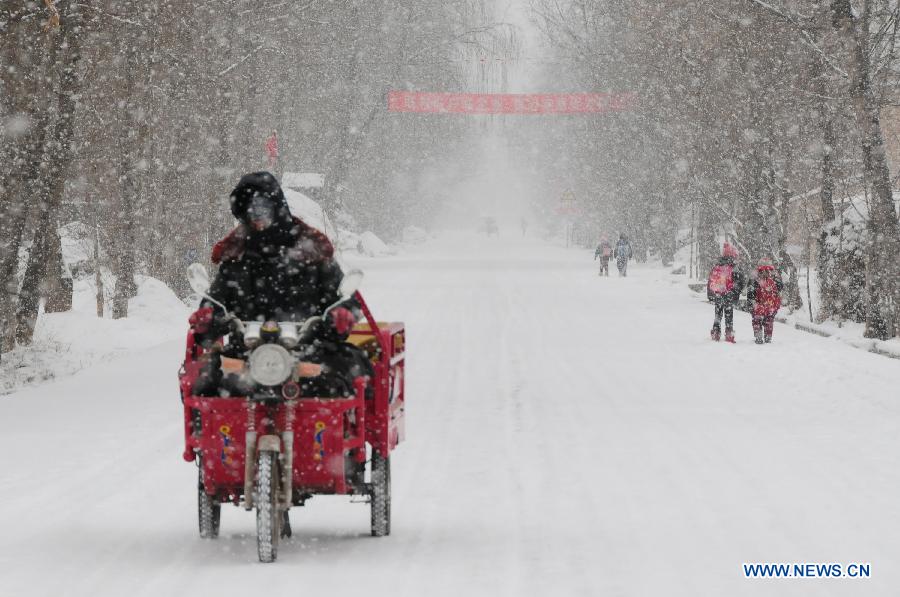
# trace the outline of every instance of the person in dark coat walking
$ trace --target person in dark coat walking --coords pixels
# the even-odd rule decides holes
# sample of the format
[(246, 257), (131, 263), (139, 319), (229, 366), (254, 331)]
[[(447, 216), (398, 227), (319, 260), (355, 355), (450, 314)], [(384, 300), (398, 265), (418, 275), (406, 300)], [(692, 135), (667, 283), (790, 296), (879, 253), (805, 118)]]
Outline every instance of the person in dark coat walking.
[(618, 271), (620, 276), (627, 276), (627, 268), (628, 262), (633, 256), (632, 248), (625, 234), (621, 233), (615, 247), (614, 254)]
[(600, 259), (600, 270), (598, 275), (603, 276), (609, 276), (609, 261), (612, 255), (612, 247), (609, 241), (605, 235), (602, 235), (599, 243), (595, 251), (594, 258), (595, 260)]
[[(209, 296), (225, 306), (231, 314), (244, 321), (302, 321), (322, 314), (326, 308), (340, 300), (339, 287), (344, 274), (335, 259), (333, 245), (325, 235), (298, 218), (292, 217), (283, 191), (274, 176), (267, 172), (256, 172), (242, 177), (230, 197), (232, 212), (240, 224), (213, 248), (212, 261), (220, 266), (208, 292)], [(362, 353), (345, 342), (357, 319), (359, 308), (355, 300), (349, 299), (330, 311), (327, 320), (314, 331), (316, 355), (304, 355), (304, 359), (326, 363), (335, 374), (329, 379), (316, 379), (309, 381), (317, 395), (352, 395), (352, 381), (357, 375), (370, 375), (370, 363)], [(189, 319), (198, 340), (208, 345), (231, 330), (221, 308), (208, 300)], [(217, 364), (218, 354), (214, 353), (210, 366), (204, 369), (193, 391), (199, 395), (215, 395), (223, 380)]]
[(711, 332), (711, 339), (719, 342), (721, 335), (721, 321), (724, 314), (725, 324), (725, 341), (735, 343), (733, 323), (733, 309), (741, 294), (745, 283), (745, 276), (736, 267), (738, 252), (732, 245), (726, 242), (723, 247), (722, 255), (711, 270), (708, 277), (707, 290), (708, 300), (714, 303), (715, 309), (714, 323)]
[(756, 277), (749, 282), (747, 295), (748, 307), (751, 314), (755, 340), (756, 344), (770, 343), (772, 339), (775, 316), (781, 305), (781, 298), (780, 293), (783, 288), (783, 283), (770, 260), (764, 259), (758, 264)]

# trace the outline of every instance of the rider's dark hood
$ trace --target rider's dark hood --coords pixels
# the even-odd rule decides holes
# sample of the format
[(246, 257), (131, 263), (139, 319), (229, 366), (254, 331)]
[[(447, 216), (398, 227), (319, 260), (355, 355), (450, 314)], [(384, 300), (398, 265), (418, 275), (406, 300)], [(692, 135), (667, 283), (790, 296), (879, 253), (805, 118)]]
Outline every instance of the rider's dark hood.
[[(246, 248), (252, 252), (271, 253), (279, 247), (292, 245), (296, 239), (296, 229), (283, 191), (274, 175), (268, 172), (256, 172), (242, 176), (230, 197), (232, 214), (243, 224), (247, 234)], [(263, 231), (254, 230), (249, 220), (248, 213), (249, 206), (254, 199), (262, 199), (270, 203), (273, 209), (274, 219), (273, 224)]]

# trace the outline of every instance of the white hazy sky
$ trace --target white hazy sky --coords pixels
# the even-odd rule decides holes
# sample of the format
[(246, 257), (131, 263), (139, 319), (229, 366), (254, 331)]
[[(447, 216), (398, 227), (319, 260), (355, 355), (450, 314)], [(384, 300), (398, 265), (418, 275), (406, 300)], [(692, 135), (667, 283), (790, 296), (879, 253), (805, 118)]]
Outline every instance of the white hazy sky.
[(541, 60), (541, 35), (531, 19), (530, 0), (497, 0), (497, 18), (502, 21), (509, 22), (517, 27), (522, 45), (522, 54), (520, 62), (510, 71), (509, 86), (509, 91), (515, 93), (541, 92), (538, 73), (539, 65), (534, 62)]

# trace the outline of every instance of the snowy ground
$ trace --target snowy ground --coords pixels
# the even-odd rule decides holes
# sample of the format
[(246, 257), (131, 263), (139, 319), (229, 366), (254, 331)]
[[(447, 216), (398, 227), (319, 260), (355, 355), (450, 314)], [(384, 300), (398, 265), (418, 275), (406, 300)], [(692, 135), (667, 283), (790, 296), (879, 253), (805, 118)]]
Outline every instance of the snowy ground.
[[(326, 591), (398, 597), (429, 595), (897, 595), (900, 557), (900, 405), (896, 393), (900, 377), (898, 362), (778, 325), (773, 346), (754, 346), (746, 314), (736, 314), (738, 345), (712, 344), (707, 337), (713, 311), (663, 270), (634, 268), (627, 279), (597, 277), (590, 252), (549, 247), (534, 241), (447, 236), (392, 259), (358, 261), (368, 271), (363, 290), (379, 318), (405, 320), (408, 331), (408, 440), (395, 452), (393, 536), (382, 539), (368, 537), (368, 507), (339, 498), (317, 498), (292, 514), (295, 533), (272, 566), (257, 563), (253, 516), (235, 508), (223, 508), (222, 535), (216, 542), (199, 540), (196, 528), (195, 469), (182, 461), (181, 410), (174, 376), (181, 356), (181, 335), (155, 348), (91, 367), (73, 377), (0, 398), (0, 492), (7, 497), (0, 513), (0, 595), (197, 595), (272, 591), (320, 595)], [(740, 565), (745, 562), (871, 562), (872, 579), (746, 580)]]
[[(92, 279), (77, 280), (74, 287), (72, 310), (64, 313), (41, 314), (36, 325), (33, 344), (27, 347), (18, 347), (11, 352), (3, 354), (0, 363), (0, 395), (29, 386), (68, 376), (98, 363), (153, 346), (172, 338), (184, 335), (186, 321), (190, 311), (161, 281), (148, 277), (139, 277), (138, 295), (129, 301), (129, 318), (115, 320), (111, 319), (112, 297), (108, 297), (105, 318), (96, 317), (96, 290)], [(112, 289), (112, 284), (107, 284), (107, 290)]]

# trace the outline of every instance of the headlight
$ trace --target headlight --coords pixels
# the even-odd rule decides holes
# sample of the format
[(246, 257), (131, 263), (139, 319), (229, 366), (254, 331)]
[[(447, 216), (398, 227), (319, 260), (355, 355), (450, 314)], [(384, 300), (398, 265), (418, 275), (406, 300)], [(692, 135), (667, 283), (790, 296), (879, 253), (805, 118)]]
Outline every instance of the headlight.
[(288, 349), (295, 347), (299, 341), (297, 324), (293, 322), (280, 322), (279, 325), (281, 332), (279, 339), (279, 342)]
[(279, 385), (288, 379), (291, 375), (293, 367), (293, 359), (288, 351), (280, 345), (274, 344), (264, 344), (255, 349), (249, 357), (249, 368), (251, 378), (260, 385), (269, 386)]
[(252, 348), (259, 344), (261, 337), (261, 322), (246, 322), (244, 325), (245, 328), (244, 333), (244, 342), (247, 347)]

